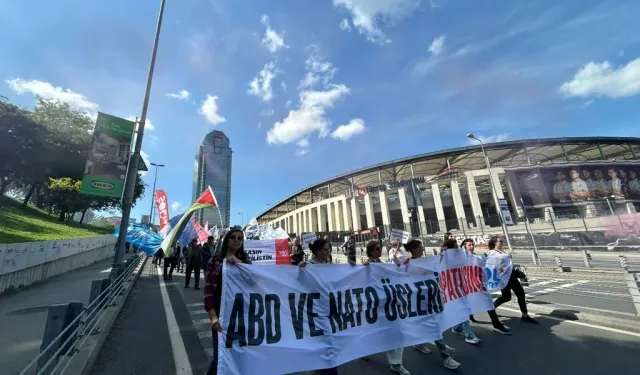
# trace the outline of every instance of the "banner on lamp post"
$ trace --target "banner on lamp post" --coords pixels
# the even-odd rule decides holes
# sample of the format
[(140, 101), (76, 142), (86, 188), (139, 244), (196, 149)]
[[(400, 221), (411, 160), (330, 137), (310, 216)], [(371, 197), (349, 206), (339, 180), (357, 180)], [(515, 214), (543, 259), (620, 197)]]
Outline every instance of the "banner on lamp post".
[(120, 198), (123, 191), (130, 151), (133, 132), (135, 127), (134, 122), (99, 112), (94, 131), (91, 150), (85, 166), (80, 193), (90, 195)]

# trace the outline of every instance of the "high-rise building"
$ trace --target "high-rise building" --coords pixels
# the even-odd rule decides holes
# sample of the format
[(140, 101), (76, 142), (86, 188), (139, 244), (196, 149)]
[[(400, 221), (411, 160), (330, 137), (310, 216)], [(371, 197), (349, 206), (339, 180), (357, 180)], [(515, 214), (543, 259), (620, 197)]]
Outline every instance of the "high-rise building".
[(218, 203), (218, 207), (211, 209), (204, 209), (198, 210), (195, 214), (196, 219), (203, 225), (208, 221), (210, 228), (214, 225), (228, 227), (230, 218), (231, 181), (232, 163), (232, 150), (230, 146), (229, 138), (221, 131), (215, 130), (206, 135), (195, 156), (193, 184), (193, 194), (192, 203), (196, 200), (208, 186), (211, 186)]

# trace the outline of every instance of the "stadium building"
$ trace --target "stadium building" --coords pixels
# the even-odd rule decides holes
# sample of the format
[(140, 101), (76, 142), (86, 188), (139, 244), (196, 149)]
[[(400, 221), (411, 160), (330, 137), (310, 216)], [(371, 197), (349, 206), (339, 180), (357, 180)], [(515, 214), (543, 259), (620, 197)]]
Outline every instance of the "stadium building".
[(337, 240), (347, 233), (374, 233), (382, 237), (387, 237), (392, 228), (402, 229), (417, 237), (438, 237), (448, 231), (466, 236), (504, 233), (551, 233), (604, 231), (615, 224), (624, 229), (624, 222), (640, 211), (640, 138), (604, 137), (569, 137), (565, 138), (530, 139), (484, 144), (475, 145), (427, 153), (374, 165), (339, 175), (305, 188), (272, 206), (257, 217), (259, 222), (281, 227), (292, 235), (308, 232), (327, 233)]

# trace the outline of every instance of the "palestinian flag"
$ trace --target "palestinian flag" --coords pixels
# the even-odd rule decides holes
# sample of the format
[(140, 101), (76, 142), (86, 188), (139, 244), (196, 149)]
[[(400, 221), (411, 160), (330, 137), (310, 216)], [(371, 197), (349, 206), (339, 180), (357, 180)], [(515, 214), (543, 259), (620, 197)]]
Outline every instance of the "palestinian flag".
[(191, 207), (183, 214), (181, 218), (171, 231), (165, 238), (161, 246), (166, 256), (170, 255), (171, 246), (175, 244), (185, 228), (194, 212), (199, 209), (217, 207), (217, 201), (213, 192), (213, 191), (209, 185), (207, 188)]

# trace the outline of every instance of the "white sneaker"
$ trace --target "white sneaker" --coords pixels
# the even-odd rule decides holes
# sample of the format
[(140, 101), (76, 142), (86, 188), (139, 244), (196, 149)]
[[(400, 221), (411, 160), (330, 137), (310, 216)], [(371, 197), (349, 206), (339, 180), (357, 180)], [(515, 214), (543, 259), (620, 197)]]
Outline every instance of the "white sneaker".
[(469, 338), (465, 338), (465, 340), (467, 343), (475, 345), (476, 344), (478, 344), (482, 341), (479, 338), (475, 337), (470, 339)]
[(392, 372), (402, 375), (411, 375), (409, 371), (405, 368), (404, 368), (402, 364), (398, 364), (400, 365), (391, 365), (390, 368)]
[(414, 348), (415, 349), (425, 354), (431, 354), (432, 351), (431, 350), (426, 344), (421, 344), (413, 346)]
[(453, 359), (450, 355), (449, 357), (448, 356), (443, 362), (444, 367), (451, 370), (454, 370), (461, 366), (461, 364)]

